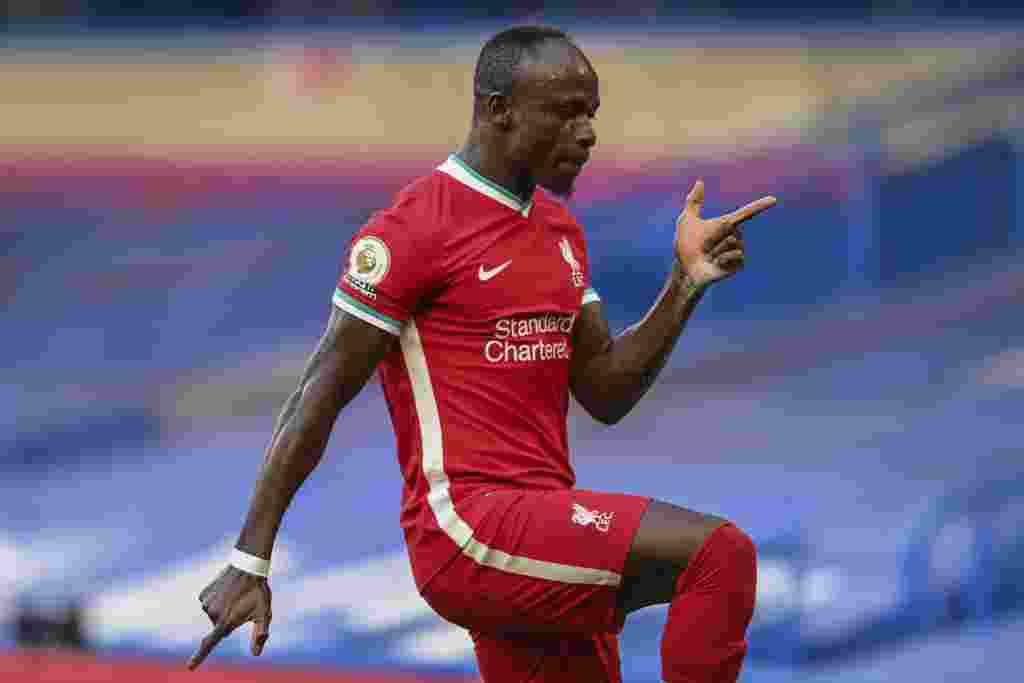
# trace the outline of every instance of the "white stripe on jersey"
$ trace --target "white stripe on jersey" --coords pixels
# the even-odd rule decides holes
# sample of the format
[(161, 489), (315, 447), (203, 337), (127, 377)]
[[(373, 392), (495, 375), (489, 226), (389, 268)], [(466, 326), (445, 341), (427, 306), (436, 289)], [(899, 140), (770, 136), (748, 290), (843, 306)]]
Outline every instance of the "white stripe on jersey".
[(450, 482), (444, 470), (443, 438), (439, 412), (421, 340), (414, 321), (410, 320), (403, 328), (400, 338), (401, 348), (412, 386), (415, 406), (419, 424), (424, 474), (429, 484), (428, 501), (440, 527), (461, 549), (463, 553), (482, 565), (515, 574), (572, 584), (619, 586), (622, 579), (621, 575), (611, 571), (550, 562), (512, 555), (490, 547), (474, 538), (472, 528), (458, 515), (450, 495)]

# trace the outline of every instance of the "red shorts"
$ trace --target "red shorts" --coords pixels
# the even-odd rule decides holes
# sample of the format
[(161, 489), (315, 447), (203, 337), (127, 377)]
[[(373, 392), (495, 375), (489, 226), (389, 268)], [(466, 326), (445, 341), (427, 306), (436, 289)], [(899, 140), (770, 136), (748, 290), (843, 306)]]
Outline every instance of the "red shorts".
[(473, 530), (473, 537), (460, 554), (423, 588), (423, 597), (443, 618), (471, 630), (481, 671), (486, 683), (548, 683), (620, 681), (616, 634), (622, 629), (624, 617), (615, 606), (624, 563), (650, 498), (573, 489), (548, 491), (524, 490), (500, 490), (474, 495), (457, 503), (458, 513)]

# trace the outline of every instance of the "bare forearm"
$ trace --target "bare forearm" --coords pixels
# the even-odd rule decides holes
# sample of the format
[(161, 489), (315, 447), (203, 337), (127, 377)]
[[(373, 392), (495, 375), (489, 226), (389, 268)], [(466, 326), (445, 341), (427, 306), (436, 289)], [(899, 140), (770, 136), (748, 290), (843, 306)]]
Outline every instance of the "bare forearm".
[(626, 415), (647, 392), (666, 363), (679, 337), (703, 293), (681, 270), (678, 263), (674, 263), (673, 269), (655, 303), (643, 318), (616, 337), (608, 341), (604, 349), (594, 355), (577, 378), (574, 390), (578, 400), (596, 417), (605, 423), (614, 423)]
[(325, 450), (333, 424), (341, 407), (317, 408), (318, 404), (323, 406), (327, 401), (317, 401), (316, 392), (325, 390), (321, 385), (303, 383), (286, 402), (277, 430), (267, 452), (261, 474), (255, 489), (245, 524), (235, 547), (253, 555), (269, 558), (277, 533), (286, 510), (298, 489), (319, 463)]
[(343, 344), (337, 340), (344, 325), (364, 325), (359, 321), (349, 321), (339, 325), (332, 317), (332, 322), (306, 367), (298, 387), (286, 401), (265, 457), (262, 470), (254, 491), (246, 521), (236, 544), (237, 549), (259, 557), (269, 558), (280, 525), (286, 511), (297, 491), (321, 460), (338, 414), (365, 385), (385, 349), (378, 341), (368, 337), (349, 337), (351, 343)]

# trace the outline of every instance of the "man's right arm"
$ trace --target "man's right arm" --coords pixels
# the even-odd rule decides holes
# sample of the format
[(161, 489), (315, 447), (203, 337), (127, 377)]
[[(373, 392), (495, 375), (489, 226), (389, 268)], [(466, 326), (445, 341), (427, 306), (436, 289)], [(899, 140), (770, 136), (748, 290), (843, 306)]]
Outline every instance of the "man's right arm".
[[(343, 311), (335, 305), (326, 329), (306, 367), (297, 388), (286, 402), (267, 450), (245, 523), (235, 548), (249, 555), (269, 561), (275, 538), (285, 512), (298, 489), (321, 460), (334, 424), (340, 412), (363, 387), (380, 361), (395, 343), (395, 337), (390, 333)], [(270, 612), (270, 591), (266, 578), (229, 566), (199, 595), (203, 608), (215, 626), (189, 662), (189, 669), (197, 668), (217, 644), (239, 626), (250, 621), (255, 623), (251, 648), (254, 655), (260, 654), (269, 634)]]
[(379, 362), (396, 341), (393, 335), (351, 315), (335, 306), (323, 336), (309, 360), (297, 387), (286, 401), (265, 456), (261, 475), (256, 485), (245, 523), (235, 547), (248, 554), (269, 560), (279, 526), (287, 508), (298, 489), (322, 458), (333, 426), (340, 412), (365, 385)]

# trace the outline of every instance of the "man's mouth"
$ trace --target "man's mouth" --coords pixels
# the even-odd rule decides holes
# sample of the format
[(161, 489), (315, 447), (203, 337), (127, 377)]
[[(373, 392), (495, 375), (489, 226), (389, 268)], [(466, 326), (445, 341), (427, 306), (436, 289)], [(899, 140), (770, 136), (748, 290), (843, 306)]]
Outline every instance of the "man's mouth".
[(574, 158), (567, 158), (560, 162), (559, 166), (569, 166), (575, 173), (579, 173), (588, 160), (587, 157), (578, 157)]

